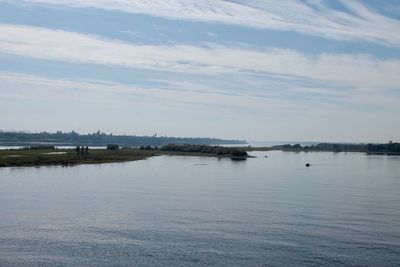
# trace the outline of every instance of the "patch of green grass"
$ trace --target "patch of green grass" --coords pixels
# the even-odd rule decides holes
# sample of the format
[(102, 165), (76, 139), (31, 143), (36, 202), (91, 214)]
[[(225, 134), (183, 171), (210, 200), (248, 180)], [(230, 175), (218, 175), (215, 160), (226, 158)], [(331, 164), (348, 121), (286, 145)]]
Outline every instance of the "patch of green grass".
[[(0, 150), (0, 167), (25, 166), (36, 166), (59, 165), (65, 165), (90, 164), (97, 163), (118, 162), (140, 160), (156, 155), (150, 151), (141, 151), (132, 149), (113, 151), (102, 149), (94, 149), (89, 151), (90, 154), (78, 156), (74, 149), (41, 150), (35, 150), (21, 149), (19, 150)], [(61, 152), (65, 154), (49, 154), (47, 153)]]

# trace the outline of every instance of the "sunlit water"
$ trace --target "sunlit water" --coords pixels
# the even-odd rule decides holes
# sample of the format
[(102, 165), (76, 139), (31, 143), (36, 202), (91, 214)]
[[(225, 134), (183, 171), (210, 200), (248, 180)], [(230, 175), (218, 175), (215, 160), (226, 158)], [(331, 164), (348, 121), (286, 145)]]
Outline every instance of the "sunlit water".
[[(359, 153), (310, 153), (268, 152), (269, 158), (264, 158), (265, 153), (253, 153), (260, 157), (241, 162), (195, 157), (158, 157), (136, 162), (95, 165), (83, 165), (75, 167), (8, 168), (0, 169), (0, 266), (204, 266), (208, 265), (247, 266), (400, 266), (400, 156), (370, 156)], [(310, 168), (303, 167), (306, 162), (313, 164)]]

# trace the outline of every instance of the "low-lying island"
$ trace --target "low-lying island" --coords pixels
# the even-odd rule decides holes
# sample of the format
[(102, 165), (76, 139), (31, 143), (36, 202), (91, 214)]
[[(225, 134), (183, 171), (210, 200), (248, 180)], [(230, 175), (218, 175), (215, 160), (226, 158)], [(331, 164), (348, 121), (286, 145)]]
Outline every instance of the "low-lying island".
[(85, 148), (79, 149), (58, 149), (50, 147), (31, 147), (20, 149), (16, 149), (0, 150), (0, 167), (14, 167), (37, 166), (54, 166), (58, 165), (65, 166), (72, 166), (82, 164), (93, 164), (119, 162), (142, 160), (150, 157), (164, 155), (189, 156), (201, 156), (225, 158), (238, 157), (245, 159), (249, 157), (246, 151), (232, 148), (217, 146), (195, 145), (170, 145), (159, 148), (152, 147), (128, 148), (119, 149), (119, 147), (114, 145), (106, 149), (89, 149)]

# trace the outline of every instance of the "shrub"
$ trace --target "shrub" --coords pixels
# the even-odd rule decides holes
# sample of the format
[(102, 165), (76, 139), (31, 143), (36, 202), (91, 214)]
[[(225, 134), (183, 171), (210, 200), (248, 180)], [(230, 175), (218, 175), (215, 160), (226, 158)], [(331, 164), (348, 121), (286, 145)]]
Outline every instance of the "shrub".
[(108, 144), (107, 146), (107, 150), (118, 150), (120, 148), (118, 144)]

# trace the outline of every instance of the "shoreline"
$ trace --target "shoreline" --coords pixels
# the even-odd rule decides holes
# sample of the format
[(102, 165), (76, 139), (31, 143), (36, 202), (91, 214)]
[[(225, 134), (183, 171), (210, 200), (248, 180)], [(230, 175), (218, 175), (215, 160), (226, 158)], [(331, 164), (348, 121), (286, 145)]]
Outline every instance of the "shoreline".
[[(91, 149), (89, 153), (84, 155), (78, 156), (74, 149), (46, 149), (42, 150), (22, 149), (11, 149), (7, 150), (0, 150), (0, 168), (13, 167), (30, 167), (53, 166), (60, 166), (67, 167), (85, 164), (93, 164), (112, 163), (127, 162), (147, 159), (152, 157), (161, 156), (193, 156), (206, 157), (225, 158), (230, 159), (231, 155), (223, 155), (209, 154), (197, 152), (168, 151), (156, 150), (123, 149), (118, 150), (96, 149)], [(252, 156), (247, 156), (242, 159), (252, 158)]]

